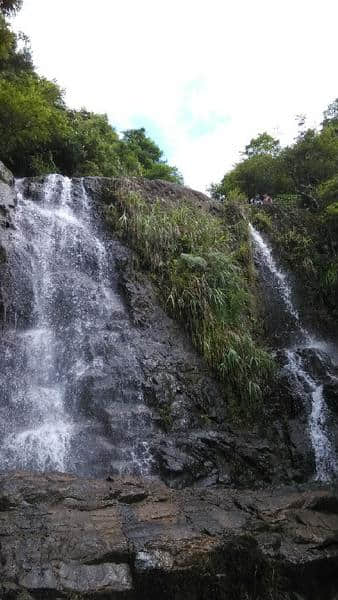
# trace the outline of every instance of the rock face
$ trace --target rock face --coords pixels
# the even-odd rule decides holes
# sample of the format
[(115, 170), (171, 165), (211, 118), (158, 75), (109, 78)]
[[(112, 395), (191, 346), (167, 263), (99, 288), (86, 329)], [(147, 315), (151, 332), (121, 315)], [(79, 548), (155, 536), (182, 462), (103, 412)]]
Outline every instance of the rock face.
[[(290, 431), (275, 409), (275, 398), (271, 403), (271, 416), (269, 430), (253, 431), (249, 434), (234, 430), (227, 425), (227, 402), (221, 389), (178, 325), (166, 315), (160, 306), (154, 289), (145, 274), (136, 269), (133, 253), (115, 239), (112, 257), (116, 264), (119, 275), (119, 288), (128, 306), (130, 318), (136, 329), (134, 343), (137, 347), (136, 352), (145, 377), (143, 387), (147, 403), (151, 407), (155, 420), (166, 435), (158, 434), (153, 440), (152, 447), (162, 479), (169, 485), (180, 488), (194, 483), (198, 485), (210, 485), (218, 482), (229, 485), (258, 487), (265, 483), (297, 481), (304, 481), (314, 472), (313, 453), (306, 436), (306, 426), (302, 420), (298, 437), (294, 432), (299, 422), (292, 423)], [(166, 202), (188, 199), (196, 203), (204, 210), (218, 211), (217, 204), (201, 193), (166, 182), (120, 178), (115, 180), (98, 177), (84, 179), (86, 190), (96, 203), (99, 218), (105, 203), (117, 201), (121, 195), (132, 192), (140, 194), (150, 203), (160, 196)]]
[(120, 278), (119, 285), (128, 307), (131, 320), (137, 328), (133, 342), (144, 376), (143, 386), (145, 397), (160, 431), (165, 429), (166, 435), (159, 433), (153, 438), (152, 447), (162, 479), (170, 486), (181, 487), (195, 483), (199, 485), (208, 485), (219, 482), (244, 486), (259, 486), (263, 483), (284, 482), (299, 478), (297, 460), (298, 452), (296, 447), (290, 449), (286, 447), (283, 431), (273, 430), (268, 440), (258, 433), (247, 434), (235, 431), (226, 425), (227, 404), (221, 389), (176, 323), (166, 315), (159, 305), (153, 288), (145, 276), (134, 269), (132, 253), (115, 241), (114, 254)]
[(5, 167), (0, 160), (0, 226), (7, 228), (11, 226), (11, 222), (10, 213), (15, 206), (14, 178), (11, 172)]
[[(49, 425), (53, 447), (45, 443), (46, 430), (42, 428), (43, 436), (30, 452), (23, 452), (15, 439), (14, 450), (2, 468), (50, 469), (74, 472), (82, 476), (103, 477), (125, 471), (131, 461), (126, 460), (126, 449), (142, 451), (145, 442), (144, 462), (171, 487), (182, 488), (190, 485), (205, 486), (217, 484), (256, 488), (266, 484), (301, 480), (299, 446), (290, 446), (283, 428), (272, 427), (265, 433), (236, 431), (227, 424), (227, 400), (222, 390), (177, 324), (167, 316), (159, 305), (154, 288), (144, 274), (136, 269), (132, 252), (111, 236), (111, 231), (98, 230), (85, 217), (93, 208), (99, 230), (100, 216), (105, 200), (128, 191), (141, 191), (150, 202), (159, 195), (165, 200), (187, 198), (210, 210), (214, 205), (203, 194), (165, 182), (98, 178), (74, 179), (72, 183), (59, 176), (23, 180), (17, 187), (27, 202), (20, 201), (20, 218), (16, 218), (18, 237), (13, 237), (4, 289), (11, 301), (5, 331), (0, 340), (0, 382), (9, 397), (0, 411), (3, 435), (10, 429), (20, 436), (17, 414), (23, 415), (20, 425), (28, 431), (35, 431), (35, 424), (29, 423), (29, 416), (41, 403), (41, 380), (47, 390), (46, 403), (51, 398), (51, 387), (61, 397), (68, 417), (58, 413), (59, 424), (73, 422), (75, 426), (51, 466), (41, 466), (40, 455), (35, 456), (37, 447), (43, 447), (46, 465), (56, 445)], [(50, 338), (49, 351), (51, 358), (42, 378), (41, 330), (45, 341)], [(50, 288), (37, 302), (36, 295), (43, 287), (40, 277), (41, 266), (45, 271), (45, 280), (50, 281)], [(48, 333), (36, 323), (41, 304), (45, 311), (40, 320), (44, 327), (47, 317), (50, 321)], [(19, 413), (16, 390), (21, 398), (33, 399)], [(27, 372), (27, 344), (33, 339), (29, 353), (36, 360)], [(62, 198), (68, 202), (66, 220), (58, 208)], [(96, 273), (109, 266), (106, 277), (98, 282)], [(107, 290), (114, 299), (111, 310), (104, 294)], [(52, 215), (49, 205), (51, 192), (56, 207)], [(84, 186), (91, 198), (88, 204), (83, 194)], [(3, 442), (2, 461), (9, 445)], [(31, 247), (31, 237), (35, 240), (34, 256)], [(148, 447), (153, 461), (148, 462)], [(102, 247), (106, 257), (101, 260)], [(83, 322), (87, 329), (81, 334)]]
[(14, 179), (12, 174), (0, 160), (0, 320), (2, 321), (6, 319), (6, 312), (10, 299), (8, 296), (5, 283), (8, 278), (7, 267), (6, 269), (7, 251), (7, 246), (10, 236), (10, 229), (13, 227), (11, 214), (15, 206), (15, 202)]
[(257, 493), (222, 489), (173, 491), (162, 484), (131, 478), (118, 478), (108, 481), (79, 479), (69, 475), (55, 474), (37, 475), (18, 473), (0, 477), (1, 599), (66, 599), (98, 598), (132, 600), (155, 600), (159, 598), (177, 600), (237, 599), (332, 600), (337, 599), (338, 583), (338, 496), (325, 489), (302, 492), (287, 490), (279, 492), (268, 491)]
[[(114, 274), (114, 290), (120, 301), (116, 315), (102, 316), (102, 323), (89, 332), (85, 342), (94, 354), (99, 350), (105, 361), (79, 377), (71, 416), (78, 426), (83, 420), (93, 428), (93, 436), (83, 439), (89, 456), (95, 456), (96, 470), (90, 471), (90, 459), (75, 472), (107, 479), (86, 479), (63, 473), (39, 474), (16, 472), (0, 476), (0, 600), (79, 600), (83, 599), (168, 600), (338, 600), (338, 494), (324, 487), (276, 487), (311, 479), (314, 459), (306, 442), (306, 409), (281, 378), (279, 396), (272, 397), (271, 420), (265, 430), (241, 431), (227, 424), (227, 403), (222, 390), (177, 324), (163, 312), (150, 281), (135, 266), (134, 254), (106, 231), (108, 261)], [(113, 427), (119, 400), (134, 402), (134, 390), (146, 405), (147, 422), (151, 420), (150, 448), (154, 463), (153, 478), (119, 477), (111, 467), (111, 455), (124, 434)], [(150, 202), (159, 195), (165, 200), (190, 198), (208, 210), (218, 209), (205, 195), (166, 182), (122, 179), (87, 178), (73, 181), (74, 203), (81, 201), (82, 185), (95, 203), (98, 219), (105, 202), (126, 191), (141, 192)], [(18, 254), (13, 263), (7, 263), (7, 250), (13, 240), (11, 212), (15, 206), (12, 175), (0, 164), (1, 251), (0, 270), (3, 333), (0, 339), (1, 357), (12, 332), (16, 335), (15, 306), (10, 309), (11, 325), (6, 322), (8, 300), (15, 302), (10, 266), (21, 264), (25, 306), (30, 306), (27, 281), (31, 275)], [(41, 200), (44, 178), (24, 181), (22, 187), (35, 204)], [(333, 376), (325, 380), (324, 393), (331, 410), (337, 415), (337, 381)], [(285, 406), (283, 420), (274, 405)], [(23, 330), (28, 327), (22, 310)], [(75, 439), (71, 459), (77, 454)], [(314, 361), (309, 353), (303, 361)], [(126, 360), (129, 352), (134, 361)], [(5, 429), (9, 422), (2, 418)]]

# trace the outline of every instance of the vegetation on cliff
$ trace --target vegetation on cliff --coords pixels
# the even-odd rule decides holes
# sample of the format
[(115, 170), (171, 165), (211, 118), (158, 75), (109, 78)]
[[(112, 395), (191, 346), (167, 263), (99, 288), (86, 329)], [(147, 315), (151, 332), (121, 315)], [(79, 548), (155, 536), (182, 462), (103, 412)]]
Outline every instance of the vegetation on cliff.
[(18, 176), (38, 175), (51, 172), (59, 172), (71, 176), (96, 175), (112, 176), (123, 175), (134, 175), (152, 179), (158, 178), (182, 183), (182, 177), (175, 167), (168, 165), (159, 147), (147, 136), (144, 128), (125, 131), (121, 137), (110, 124), (106, 115), (97, 114), (83, 110), (70, 110), (65, 104), (63, 91), (56, 83), (41, 77), (35, 72), (30, 51), (28, 38), (24, 34), (17, 35), (11, 30), (6, 18), (21, 6), (21, 2), (10, 0), (0, 0), (0, 159)]
[(106, 217), (115, 232), (135, 250), (141, 268), (148, 272), (157, 287), (160, 299), (169, 314), (178, 320), (189, 334), (193, 343), (222, 382), (234, 417), (242, 419), (257, 416), (271, 377), (273, 365), (270, 355), (253, 341), (257, 326), (251, 263), (251, 254), (246, 223), (235, 205), (219, 211), (187, 199), (183, 202), (165, 201), (160, 197), (151, 202), (140, 195), (132, 192), (121, 195), (106, 207)]
[(212, 186), (213, 197), (227, 201), (234, 197), (245, 203), (257, 193), (270, 193), (274, 200), (273, 206), (253, 208), (252, 218), (255, 225), (268, 234), (278, 249), (280, 255), (289, 266), (306, 289), (308, 302), (319, 311), (337, 319), (338, 271), (338, 98), (324, 112), (320, 130), (306, 129), (304, 118), (299, 121), (299, 133), (294, 143), (282, 149), (279, 142), (266, 133), (261, 134), (247, 145), (243, 154), (243, 160), (224, 176), (220, 183)]

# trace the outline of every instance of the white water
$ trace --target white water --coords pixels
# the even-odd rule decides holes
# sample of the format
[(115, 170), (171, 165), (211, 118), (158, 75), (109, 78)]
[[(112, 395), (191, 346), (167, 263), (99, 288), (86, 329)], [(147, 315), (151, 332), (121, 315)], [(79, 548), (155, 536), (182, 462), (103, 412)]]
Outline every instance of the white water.
[[(65, 469), (65, 461), (69, 447), (72, 424), (66, 413), (64, 404), (65, 386), (57, 371), (55, 353), (57, 341), (51, 322), (52, 315), (49, 309), (53, 295), (53, 285), (51, 265), (54, 259), (56, 224), (50, 209), (33, 202), (24, 200), (18, 182), (17, 189), (19, 203), (16, 217), (17, 243), (21, 243), (22, 226), (28, 219), (31, 231), (36, 221), (41, 230), (32, 241), (32, 252), (30, 264), (33, 293), (33, 302), (32, 311), (35, 317), (35, 325), (32, 329), (15, 332), (22, 350), (25, 369), (11, 399), (11, 403), (17, 414), (25, 417), (24, 427), (8, 433), (3, 440), (2, 461), (5, 467), (18, 466), (25, 468), (32, 466), (42, 471), (50, 468), (61, 471)], [(55, 175), (47, 179), (45, 187), (45, 201), (48, 207), (55, 185)], [(60, 203), (65, 204), (69, 194), (70, 180), (65, 180)]]
[[(316, 468), (316, 479), (322, 481), (328, 481), (338, 474), (337, 459), (333, 445), (329, 435), (328, 422), (328, 412), (323, 394), (323, 386), (320, 381), (316, 381), (307, 368), (300, 353), (302, 349), (328, 349), (328, 345), (314, 338), (302, 325), (299, 313), (294, 304), (292, 290), (286, 274), (278, 266), (273, 256), (271, 247), (265, 241), (262, 236), (250, 223), (249, 229), (260, 261), (267, 267), (274, 285), (278, 289), (279, 297), (288, 313), (293, 317), (295, 324), (295, 332), (297, 339), (297, 345), (293, 344), (287, 349), (286, 354), (288, 361), (284, 369), (290, 373), (297, 382), (298, 390), (302, 397), (311, 397), (311, 412), (309, 418), (309, 432), (314, 452)], [(319, 360), (321, 355), (318, 353)]]
[(16, 182), (18, 205), (16, 210), (13, 252), (9, 259), (15, 285), (16, 312), (1, 341), (4, 351), (0, 361), (0, 469), (18, 469), (73, 471), (81, 474), (138, 473), (145, 475), (152, 469), (152, 458), (149, 448), (151, 425), (150, 412), (144, 403), (141, 388), (141, 374), (132, 344), (133, 333), (130, 329), (127, 313), (115, 287), (115, 275), (111, 268), (104, 241), (97, 231), (90, 201), (80, 179), (74, 183), (66, 177), (51, 175), (44, 180), (42, 190), (34, 195), (26, 194), (25, 180)]

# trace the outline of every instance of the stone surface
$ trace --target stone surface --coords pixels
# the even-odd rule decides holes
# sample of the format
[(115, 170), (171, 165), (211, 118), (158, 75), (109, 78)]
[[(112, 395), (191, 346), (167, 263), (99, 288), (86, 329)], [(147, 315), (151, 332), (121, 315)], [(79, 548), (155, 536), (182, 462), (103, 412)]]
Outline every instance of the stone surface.
[(263, 492), (231, 490), (216, 486), (207, 490), (173, 490), (160, 483), (132, 478), (112, 478), (108, 481), (80, 479), (70, 475), (56, 474), (37, 475), (22, 472), (0, 477), (0, 595), (1, 599), (121, 598), (128, 600), (150, 600), (159, 598), (176, 600), (280, 598), (291, 600), (299, 597), (308, 600), (333, 600), (338, 589), (338, 497), (332, 490), (321, 488), (304, 491), (289, 489), (275, 491), (268, 489)]
[(9, 277), (7, 266), (7, 247), (10, 242), (11, 236), (11, 230), (13, 226), (12, 219), (12, 212), (15, 207), (16, 197), (15, 199), (14, 180), (12, 173), (6, 167), (0, 160), (0, 321), (6, 320), (7, 310), (10, 303), (10, 299), (6, 287), (6, 283)]
[(4, 228), (8, 228), (12, 226), (10, 214), (15, 205), (14, 179), (12, 173), (6, 168), (4, 164), (0, 160), (0, 227)]
[(0, 179), (2, 182), (11, 186), (14, 184), (14, 177), (11, 171), (0, 161)]
[[(101, 226), (109, 263), (111, 288), (119, 299), (114, 312), (102, 317), (88, 337), (86, 351), (90, 357), (91, 349), (104, 358), (102, 364), (87, 369), (68, 385), (67, 393), (71, 414), (76, 422), (89, 423), (84, 433), (80, 426), (72, 440), (70, 470), (84, 476), (103, 477), (119, 473), (127, 443), (146, 443), (145, 454), (154, 472), (172, 487), (181, 488), (188, 485), (208, 486), (220, 482), (226, 485), (258, 487), (266, 483), (299, 480), (296, 455), (287, 447), (283, 429), (270, 428), (269, 439), (260, 432), (245, 433), (231, 429), (227, 423), (228, 411), (226, 395), (177, 323), (168, 317), (159, 305), (155, 290), (144, 274), (136, 270), (133, 254)], [(30, 264), (30, 245), (14, 234), (9, 263), (4, 276), (2, 289), (7, 299), (3, 304), (6, 333), (0, 337), (0, 349), (3, 357), (15, 356), (19, 371), (20, 363), (14, 341), (17, 328), (31, 327), (34, 292)], [(159, 195), (168, 201), (189, 198), (209, 210), (214, 206), (203, 194), (167, 182), (130, 179), (85, 178), (84, 182), (100, 213), (108, 188), (110, 196), (132, 189), (140, 191), (151, 201)], [(41, 202), (45, 178), (40, 177), (23, 180), (21, 190), (37, 203)], [(83, 192), (82, 181), (75, 179), (72, 184), (75, 205)], [(119, 413), (123, 416), (126, 427), (122, 431), (116, 424)], [(89, 273), (91, 268), (91, 256), (89, 248), (85, 255)], [(73, 275), (78, 285), (83, 285), (79, 269)], [(59, 293), (59, 305), (65, 307), (65, 298)], [(62, 177), (54, 182), (62, 190)], [(147, 406), (137, 404), (136, 397), (146, 402)], [(59, 282), (56, 269), (53, 275), (56, 286)], [(5, 366), (13, 373), (8, 357)], [(92, 293), (94, 298), (96, 283), (94, 279)], [(78, 453), (78, 447), (85, 448), (86, 452)], [(87, 274), (83, 286), (89, 285)], [(61, 318), (56, 310), (54, 318)]]
[[(152, 448), (160, 470), (161, 476), (169, 485), (180, 488), (191, 484), (208, 485), (217, 482), (229, 485), (257, 487), (265, 483), (286, 483), (291, 480), (299, 482), (307, 480), (314, 473), (314, 458), (308, 428), (307, 406), (288, 388), (290, 382), (273, 391), (267, 406), (269, 428), (253, 429), (249, 435), (229, 427), (227, 397), (178, 325), (166, 315), (159, 305), (156, 292), (144, 273), (137, 269), (134, 254), (114, 239), (112, 255), (119, 273), (119, 288), (129, 309), (130, 318), (135, 328), (133, 343), (144, 374), (143, 389), (146, 400), (157, 426), (166, 432), (165, 436), (158, 434), (153, 440)], [(94, 200), (100, 215), (104, 203), (117, 201), (121, 195), (132, 192), (140, 193), (149, 203), (160, 197), (165, 202), (193, 201), (204, 210), (217, 211), (220, 206), (201, 193), (162, 181), (151, 181), (133, 178), (112, 179), (93, 177), (84, 179), (85, 187)], [(106, 234), (111, 237), (110, 229)]]

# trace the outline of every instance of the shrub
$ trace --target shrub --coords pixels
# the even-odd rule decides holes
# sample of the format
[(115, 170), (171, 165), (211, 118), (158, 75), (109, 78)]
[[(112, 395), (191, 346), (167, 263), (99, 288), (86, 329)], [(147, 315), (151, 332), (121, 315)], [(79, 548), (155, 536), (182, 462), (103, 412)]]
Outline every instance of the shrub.
[(251, 218), (253, 225), (257, 227), (260, 230), (264, 232), (268, 233), (271, 231), (272, 227), (272, 223), (271, 216), (266, 212), (262, 210), (255, 208), (253, 209), (252, 210), (252, 218)]

